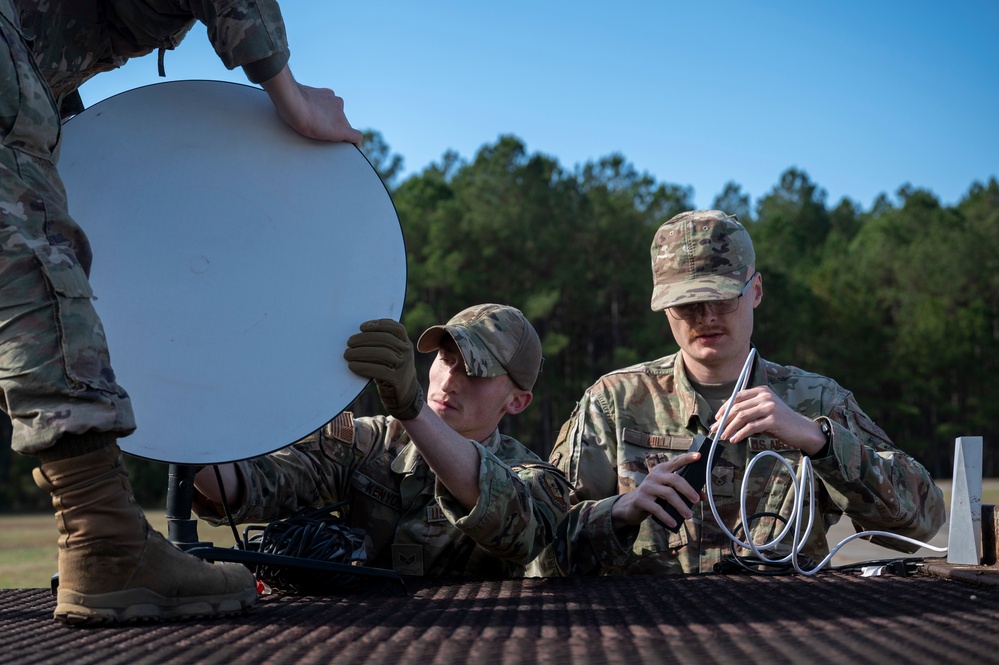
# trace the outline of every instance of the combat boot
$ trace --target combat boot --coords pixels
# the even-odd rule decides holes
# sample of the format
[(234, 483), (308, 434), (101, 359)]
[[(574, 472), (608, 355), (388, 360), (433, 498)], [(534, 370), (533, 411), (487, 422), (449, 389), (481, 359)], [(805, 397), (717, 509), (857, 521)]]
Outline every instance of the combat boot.
[(227, 615), (241, 612), (253, 605), (256, 599), (256, 584), (251, 571), (239, 564), (213, 564), (184, 553), (151, 527), (134, 498), (118, 446), (113, 445), (79, 456), (43, 463), (32, 472), (36, 485), (51, 493), (60, 535), (58, 558), (59, 580), (55, 619), (70, 624), (111, 624)]

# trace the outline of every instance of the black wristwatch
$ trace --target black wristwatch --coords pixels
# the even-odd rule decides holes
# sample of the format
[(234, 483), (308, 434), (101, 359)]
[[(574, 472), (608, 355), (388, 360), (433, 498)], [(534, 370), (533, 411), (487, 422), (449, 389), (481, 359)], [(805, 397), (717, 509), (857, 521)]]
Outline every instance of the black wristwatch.
[(817, 421), (825, 438), (825, 444), (821, 450), (812, 457), (819, 458), (827, 456), (832, 442), (832, 429), (830, 420), (826, 417), (820, 417)]

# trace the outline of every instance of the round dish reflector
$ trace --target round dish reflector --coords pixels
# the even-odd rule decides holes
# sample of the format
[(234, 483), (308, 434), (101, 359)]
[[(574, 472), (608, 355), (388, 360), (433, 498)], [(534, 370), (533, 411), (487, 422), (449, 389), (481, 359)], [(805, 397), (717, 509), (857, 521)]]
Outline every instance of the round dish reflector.
[(280, 121), (266, 93), (256, 87), (212, 81), (179, 81), (141, 87), (95, 104), (64, 125), (59, 168), (68, 193), (70, 212), (90, 238), (94, 256), (91, 281), (119, 383), (131, 396), (138, 429), (119, 443), (125, 453), (170, 463), (204, 464), (234, 461), (273, 452), (318, 429), (352, 402), (368, 382), (349, 371), (342, 355), (348, 337), (367, 319), (401, 317), (407, 284), (405, 245), (396, 209), (378, 174), (354, 145), (305, 139)]

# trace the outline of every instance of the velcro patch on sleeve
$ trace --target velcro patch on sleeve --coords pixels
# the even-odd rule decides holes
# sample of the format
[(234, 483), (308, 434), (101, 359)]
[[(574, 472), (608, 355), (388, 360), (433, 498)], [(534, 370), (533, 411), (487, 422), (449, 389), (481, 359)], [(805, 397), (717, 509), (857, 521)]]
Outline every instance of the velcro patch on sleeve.
[(352, 412), (344, 411), (326, 425), (326, 432), (328, 437), (344, 443), (353, 443), (355, 434), (354, 419)]

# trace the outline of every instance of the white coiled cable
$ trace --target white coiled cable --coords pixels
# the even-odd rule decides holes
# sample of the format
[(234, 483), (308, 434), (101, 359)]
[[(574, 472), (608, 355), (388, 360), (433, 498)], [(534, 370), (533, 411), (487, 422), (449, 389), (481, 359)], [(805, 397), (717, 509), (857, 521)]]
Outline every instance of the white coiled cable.
[[(728, 529), (719, 515), (714, 499), (710, 477), (715, 451), (736, 396), (747, 384), (756, 351), (753, 347), (745, 362), (734, 390), (712, 439), (707, 458), (708, 480), (705, 485), (709, 506), (718, 525), (733, 543), (753, 552), (761, 565), (785, 565), (790, 563), (799, 574), (814, 575), (822, 569), (844, 545), (855, 539), (871, 536), (889, 537), (938, 552), (945, 553), (947, 549), (886, 531), (863, 531), (851, 535), (832, 548), (827, 556), (812, 568), (806, 570), (799, 564), (799, 556), (810, 534), (815, 519), (815, 480), (810, 458), (802, 454), (802, 481), (800, 482), (790, 462), (775, 452), (767, 450), (755, 455), (747, 465), (740, 491), (740, 517), (747, 540), (743, 541)], [(774, 457), (782, 464), (792, 479), (794, 487), (794, 499), (791, 512), (782, 529), (772, 540), (760, 545), (755, 544), (750, 536), (751, 530), (746, 506), (747, 494), (747, 482), (755, 465), (764, 457)], [(768, 557), (764, 551), (781, 542), (792, 528), (794, 529), (790, 552), (785, 556), (777, 558)], [(807, 526), (802, 530), (804, 515), (803, 505), (807, 489), (809, 498)]]

